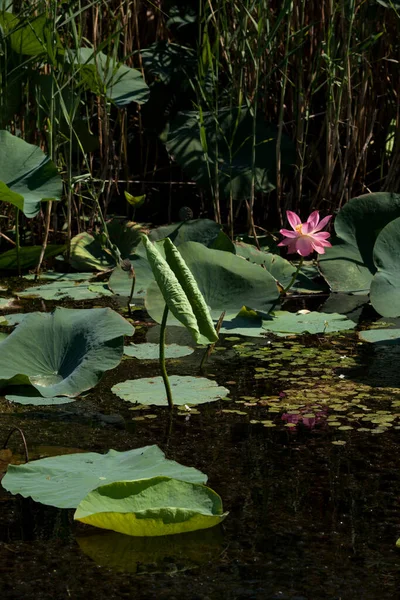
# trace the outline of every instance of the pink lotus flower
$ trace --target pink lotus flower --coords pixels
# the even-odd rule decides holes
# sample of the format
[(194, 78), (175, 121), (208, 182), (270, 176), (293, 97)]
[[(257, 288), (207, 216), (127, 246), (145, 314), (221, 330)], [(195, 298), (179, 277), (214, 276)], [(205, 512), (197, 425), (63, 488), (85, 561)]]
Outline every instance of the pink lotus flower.
[(319, 212), (315, 211), (309, 216), (306, 223), (302, 223), (298, 215), (291, 211), (287, 211), (287, 218), (293, 230), (281, 229), (280, 232), (285, 238), (277, 246), (288, 246), (288, 253), (297, 253), (304, 257), (310, 255), (314, 250), (319, 254), (325, 254), (325, 247), (331, 247), (331, 243), (327, 241), (330, 236), (329, 232), (325, 232), (321, 231), (327, 224), (332, 217), (332, 215), (327, 216), (320, 221)]

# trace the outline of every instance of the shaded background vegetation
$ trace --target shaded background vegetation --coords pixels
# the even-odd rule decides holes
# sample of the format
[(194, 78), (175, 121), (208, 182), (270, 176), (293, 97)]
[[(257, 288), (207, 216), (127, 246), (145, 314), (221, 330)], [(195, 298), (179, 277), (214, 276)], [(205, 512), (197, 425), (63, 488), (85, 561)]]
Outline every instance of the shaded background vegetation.
[[(282, 224), (285, 210), (336, 212), (349, 198), (371, 191), (398, 191), (400, 182), (399, 78), (399, 3), (380, 0), (287, 0), (281, 3), (274, 0), (163, 0), (77, 0), (63, 4), (54, 0), (23, 1), (0, 0), (0, 7), (19, 16), (18, 24), (7, 25), (3, 11), (0, 44), (0, 127), (42, 147), (58, 165), (65, 183), (65, 202), (47, 205), (51, 239), (63, 242), (81, 230), (94, 228), (100, 207), (106, 217), (115, 214), (155, 223), (178, 220), (181, 207), (190, 206), (195, 217), (207, 216), (225, 224), (229, 234), (255, 228), (274, 230)], [(140, 70), (150, 90), (148, 98), (122, 105), (112, 103), (102, 89), (84, 82), (67, 58), (65, 48), (76, 49), (86, 47), (109, 56), (115, 69), (124, 64)], [(34, 41), (39, 42), (35, 24), (43, 17), (41, 52), (18, 53), (12, 36), (24, 27), (32, 28)], [(13, 240), (14, 211), (4, 203), (0, 214), (1, 248), (8, 249)], [(46, 204), (43, 211), (25, 230), (25, 242), (41, 243), (46, 221)], [(136, 196), (146, 194), (145, 203), (135, 211), (124, 198), (124, 190)]]

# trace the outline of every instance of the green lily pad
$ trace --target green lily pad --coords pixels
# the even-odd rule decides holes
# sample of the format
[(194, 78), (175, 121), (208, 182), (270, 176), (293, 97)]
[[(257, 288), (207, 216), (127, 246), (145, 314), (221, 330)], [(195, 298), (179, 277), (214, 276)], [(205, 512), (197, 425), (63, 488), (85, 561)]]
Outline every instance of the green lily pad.
[(162, 476), (134, 481), (120, 481), (99, 487), (88, 494), (79, 504), (74, 515), (74, 519), (90, 525), (123, 533), (128, 535), (145, 537), (177, 534), (210, 528), (222, 522), (227, 515), (223, 511), (221, 498), (211, 489), (201, 484), (192, 483)]
[(60, 508), (76, 508), (88, 493), (100, 486), (119, 481), (127, 480), (148, 479), (160, 476), (170, 477), (189, 482), (202, 484), (207, 481), (207, 476), (196, 469), (184, 466), (174, 461), (165, 459), (165, 454), (155, 445), (122, 452), (110, 449), (105, 455), (92, 452), (71, 454), (32, 461), (22, 465), (9, 465), (7, 472), (2, 481), (2, 486), (11, 493), (33, 498), (37, 502)]
[(59, 300), (70, 299), (76, 301), (94, 299), (104, 296), (111, 296), (112, 294), (107, 285), (103, 283), (86, 281), (82, 282), (77, 281), (65, 276), (49, 283), (31, 287), (21, 292), (17, 292), (17, 296), (23, 298), (41, 298), (45, 300)]
[(62, 181), (56, 166), (43, 152), (39, 147), (28, 143), (3, 129), (0, 133), (0, 196), (2, 201), (11, 203), (25, 214), (29, 218), (36, 216), (40, 210), (41, 202), (48, 201), (60, 201), (62, 193)]
[(377, 271), (372, 280), (370, 292), (370, 297), (371, 303), (377, 312), (383, 316), (388, 317), (396, 317), (400, 316), (400, 275), (399, 271), (400, 259), (400, 217), (395, 219), (385, 226), (379, 234), (375, 243), (373, 255), (374, 261)]
[[(216, 401), (229, 394), (229, 390), (223, 386), (219, 386), (215, 381), (202, 377), (180, 376), (172, 375), (169, 379), (175, 405), (196, 405)], [(125, 401), (146, 405), (154, 405), (167, 406), (167, 399), (165, 389), (162, 377), (151, 377), (132, 380), (128, 380), (115, 385), (111, 391)]]
[[(250, 262), (264, 267), (280, 284), (284, 288), (290, 283), (297, 267), (287, 260), (277, 254), (269, 253), (259, 250), (255, 246), (241, 242), (236, 242), (235, 246), (237, 254)], [(298, 291), (312, 293), (317, 293), (324, 289), (324, 284), (317, 284), (301, 269), (291, 289)], [(314, 277), (320, 275), (315, 266), (312, 272)]]
[(64, 396), (44, 398), (36, 389), (28, 386), (21, 386), (17, 393), (5, 395), (5, 400), (15, 403), (24, 405), (47, 406), (57, 405), (70, 403), (75, 401), (78, 399)]
[[(264, 269), (260, 269), (257, 265), (252, 264), (231, 253), (207, 248), (203, 245), (195, 242), (187, 242), (179, 246), (179, 251), (193, 275), (214, 319), (218, 319), (222, 312), (226, 310), (226, 318), (235, 317), (244, 305), (256, 310), (267, 312), (275, 305), (279, 298), (279, 294), (275, 279)], [(164, 302), (153, 283), (148, 289), (145, 301), (146, 308), (154, 320), (160, 322), (162, 317)], [(170, 325), (178, 323), (171, 318), (168, 322)]]
[(37, 314), (39, 314), (39, 311), (35, 311), (31, 313), (17, 313), (7, 314), (3, 316), (5, 321), (1, 324), (3, 325), (8, 326), (14, 326), (20, 323), (26, 315)]
[(361, 331), (359, 333), (359, 338), (363, 341), (377, 344), (382, 345), (396, 345), (400, 344), (400, 329), (373, 329)]
[(220, 334), (238, 335), (243, 336), (265, 338), (266, 333), (262, 326), (263, 324), (261, 317), (252, 318), (248, 318), (240, 314), (233, 318), (224, 319), (224, 320), (220, 329)]
[(120, 362), (123, 352), (123, 335), (133, 335), (134, 328), (118, 314), (108, 308), (85, 310), (58, 308), (52, 313), (35, 313), (27, 314), (16, 328), (2, 344), (2, 351), (0, 355), (0, 380), (9, 384), (31, 384), (45, 397), (50, 398), (63, 395), (74, 397), (96, 385), (105, 371), (115, 368)]
[[(141, 344), (132, 344), (124, 347), (124, 354), (140, 360), (159, 360), (159, 344), (143, 343)], [(165, 345), (165, 358), (178, 358), (192, 354), (195, 350), (188, 346), (182, 346), (175, 344)]]
[(2, 310), (5, 308), (7, 308), (12, 305), (15, 301), (15, 299), (13, 298), (0, 298), (0, 310)]
[[(70, 264), (76, 269), (82, 271), (106, 271), (116, 266), (116, 260), (105, 244), (104, 236), (100, 235), (92, 235), (86, 232), (83, 232), (71, 239), (70, 258)], [(115, 218), (107, 223), (107, 230), (111, 244), (116, 247), (122, 259), (131, 259), (141, 241), (140, 233), (142, 227), (136, 223)]]
[(341, 210), (335, 220), (334, 226), (338, 239), (334, 241), (332, 248), (327, 248), (325, 254), (319, 256), (319, 268), (333, 291), (338, 292), (345, 292), (368, 291), (376, 268), (373, 258), (374, 245), (381, 230), (394, 219), (400, 217), (400, 194), (380, 192), (360, 196), (351, 200)]
[(336, 313), (326, 313), (312, 312), (305, 314), (292, 313), (285, 311), (276, 311), (274, 316), (267, 320), (263, 320), (263, 328), (279, 336), (307, 333), (313, 334), (320, 333), (330, 333), (339, 331), (352, 329), (356, 327), (355, 323), (344, 316)]

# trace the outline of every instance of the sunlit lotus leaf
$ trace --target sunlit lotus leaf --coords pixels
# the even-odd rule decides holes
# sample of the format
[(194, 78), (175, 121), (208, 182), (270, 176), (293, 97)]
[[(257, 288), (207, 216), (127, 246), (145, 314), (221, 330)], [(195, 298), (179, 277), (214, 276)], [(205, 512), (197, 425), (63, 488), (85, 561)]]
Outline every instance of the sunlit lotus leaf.
[[(166, 238), (163, 243), (165, 255), (165, 259), (154, 244), (152, 244), (144, 235), (143, 240), (148, 260), (152, 270), (165, 307), (167, 305), (173, 316), (189, 330), (196, 342), (215, 342), (218, 338), (207, 305), (192, 273), (181, 254), (170, 240)], [(151, 295), (148, 290), (146, 298), (151, 300)], [(202, 245), (198, 244), (202, 248), (206, 248)]]
[[(104, 235), (92, 235), (86, 232), (83, 232), (72, 238), (70, 252), (70, 264), (76, 269), (82, 271), (106, 271), (116, 266), (116, 260), (105, 243)], [(120, 254), (122, 259), (130, 258), (134, 253), (141, 240), (140, 235), (141, 226), (136, 223), (116, 218), (107, 223), (107, 229), (111, 244), (116, 246)]]
[[(229, 394), (229, 390), (223, 386), (219, 386), (215, 381), (202, 377), (180, 376), (173, 375), (169, 377), (169, 380), (175, 405), (195, 405), (215, 401)], [(111, 391), (125, 401), (146, 405), (156, 405), (165, 406), (167, 403), (165, 388), (162, 377), (151, 377), (133, 380), (129, 380), (116, 384)]]
[(263, 328), (268, 331), (277, 335), (282, 336), (305, 333), (315, 334), (322, 333), (326, 334), (339, 331), (352, 329), (356, 327), (356, 323), (345, 316), (335, 313), (328, 313), (310, 312), (306, 314), (291, 313), (286, 311), (276, 311), (272, 317), (267, 320), (263, 320)]
[(142, 76), (140, 71), (119, 63), (112, 56), (107, 56), (102, 52), (97, 52), (90, 48), (81, 48), (74, 52), (73, 63), (75, 67), (77, 67), (83, 82), (88, 89), (95, 94), (104, 96), (119, 108), (123, 108), (132, 102), (139, 104), (143, 104), (148, 100), (149, 94), (149, 89)]
[(380, 192), (360, 196), (351, 200), (341, 210), (335, 220), (334, 225), (338, 240), (334, 240), (333, 248), (327, 248), (325, 254), (319, 256), (319, 266), (332, 291), (339, 292), (347, 292), (368, 291), (371, 283), (372, 277), (377, 270), (373, 260), (373, 251), (376, 240), (381, 230), (391, 221), (400, 217), (400, 194)]
[[(124, 354), (127, 356), (133, 357), (140, 360), (159, 360), (159, 344), (153, 343), (142, 343), (140, 344), (132, 344), (124, 347)], [(165, 358), (177, 358), (189, 355), (195, 352), (193, 348), (176, 344), (165, 345)]]
[(145, 574), (166, 573), (171, 575), (171, 570), (185, 571), (196, 568), (218, 558), (223, 549), (223, 538), (219, 527), (195, 532), (154, 538), (150, 537), (143, 538), (129, 536), (110, 531), (75, 537), (80, 549), (98, 565), (118, 571), (132, 573)]
[[(221, 313), (225, 310), (227, 318), (236, 316), (243, 306), (267, 313), (276, 303), (279, 298), (279, 294), (275, 279), (264, 269), (260, 269), (257, 265), (252, 264), (233, 254), (208, 248), (196, 242), (188, 242), (179, 246), (179, 251), (193, 275), (214, 319), (218, 319)], [(151, 285), (146, 296), (146, 307), (151, 317), (158, 322), (162, 320), (163, 302), (154, 285)], [(169, 324), (175, 324), (171, 318)]]
[(28, 143), (5, 130), (0, 130), (0, 201), (8, 202), (12, 204), (24, 213), (26, 217), (35, 217), (40, 210), (41, 202), (53, 200), (60, 201), (62, 193), (62, 181), (56, 166), (39, 147)]
[(395, 219), (385, 226), (379, 234), (374, 247), (374, 260), (377, 271), (372, 280), (370, 292), (370, 297), (371, 303), (377, 312), (383, 316), (388, 317), (396, 317), (400, 316), (400, 217)]
[[(289, 285), (296, 270), (297, 266), (288, 261), (277, 254), (270, 253), (257, 249), (255, 246), (241, 242), (235, 242), (236, 254), (252, 263), (262, 266), (276, 279), (283, 288)], [(304, 271), (300, 271), (291, 290), (315, 293), (324, 289), (324, 285), (315, 283)], [(320, 275), (316, 269), (313, 272), (314, 277)]]
[(0, 382), (11, 384), (32, 384), (43, 397), (68, 396), (74, 397), (96, 385), (105, 371), (115, 368), (119, 364), (123, 354), (124, 335), (133, 335), (134, 329), (127, 321), (109, 308), (99, 309), (72, 309), (58, 308), (52, 313), (35, 313), (27, 314), (16, 328), (2, 344), (2, 351), (0, 355)]
[[(52, 26), (51, 21), (46, 14), (41, 14), (35, 17), (30, 16), (29, 20), (20, 19), (17, 15), (10, 12), (2, 12), (0, 15), (0, 24), (5, 34), (5, 38), (10, 41), (10, 45), (13, 51), (19, 54), (35, 57), (48, 53), (48, 49), (55, 50), (53, 46), (53, 41), (55, 33)], [(9, 4), (9, 10), (12, 8)]]
[(89, 493), (79, 504), (74, 515), (74, 519), (90, 525), (133, 536), (150, 537), (177, 534), (210, 528), (220, 523), (228, 514), (223, 512), (221, 498), (211, 489), (201, 484), (192, 483), (162, 476), (133, 481), (120, 481), (101, 486)]
[(161, 476), (169, 477), (189, 482), (203, 484), (207, 481), (207, 476), (203, 473), (194, 468), (184, 466), (174, 461), (165, 459), (165, 455), (156, 445), (120, 452), (111, 449), (105, 454), (99, 454), (94, 452), (70, 454), (42, 459), (17, 466), (11, 465), (2, 481), (3, 487), (11, 493), (33, 498), (37, 502), (61, 508), (76, 508), (89, 492), (101, 486), (118, 481), (142, 479), (146, 479)]

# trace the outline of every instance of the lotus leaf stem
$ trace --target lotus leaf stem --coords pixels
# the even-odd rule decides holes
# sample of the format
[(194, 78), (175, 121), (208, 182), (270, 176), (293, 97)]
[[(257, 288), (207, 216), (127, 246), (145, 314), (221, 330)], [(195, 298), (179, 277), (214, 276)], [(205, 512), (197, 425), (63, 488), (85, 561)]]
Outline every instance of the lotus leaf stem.
[(302, 255), (301, 258), (299, 262), (296, 270), (291, 280), (287, 286), (283, 289), (283, 294), (286, 294), (294, 284), (297, 278), (301, 268), (303, 266), (304, 258)]
[(19, 220), (20, 212), (19, 208), (16, 208), (15, 217), (15, 238), (16, 250), (17, 270), (18, 276), (21, 277), (21, 272), (20, 251), (20, 245), (19, 224)]
[(28, 463), (29, 461), (29, 454), (26, 440), (23, 430), (18, 427), (14, 427), (9, 433), (4, 443), (3, 448), (4, 449), (6, 449), (10, 438), (15, 432), (19, 432), (20, 435), (24, 446), (25, 458), (25, 462)]
[(169, 310), (167, 305), (165, 305), (162, 320), (160, 333), (159, 352), (159, 359), (161, 371), (162, 376), (167, 396), (168, 404), (171, 411), (174, 405), (172, 395), (171, 389), (165, 363), (165, 336), (166, 326), (168, 315)]

